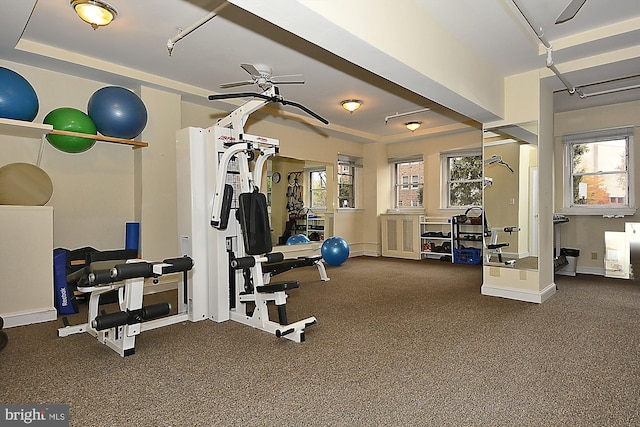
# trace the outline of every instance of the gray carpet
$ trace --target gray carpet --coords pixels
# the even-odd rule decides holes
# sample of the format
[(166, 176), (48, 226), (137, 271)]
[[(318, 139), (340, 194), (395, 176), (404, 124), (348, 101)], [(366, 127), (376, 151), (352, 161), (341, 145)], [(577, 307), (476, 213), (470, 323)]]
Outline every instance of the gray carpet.
[(124, 359), (86, 334), (56, 338), (57, 322), (8, 329), (9, 344), (0, 354), (0, 403), (62, 403), (71, 404), (71, 426), (410, 426), (640, 426), (640, 283), (591, 276), (557, 277), (558, 293), (542, 305), (480, 296), (481, 272), (479, 266), (455, 265), (437, 261), (407, 261), (365, 257), (350, 259), (340, 267), (328, 268), (330, 282), (320, 282), (315, 268), (296, 269), (277, 277), (300, 279), (302, 288), (290, 292), (288, 307), (291, 322), (314, 314), (319, 323), (307, 330), (305, 343), (297, 344), (233, 322), (217, 323), (205, 321), (175, 325), (143, 333), (137, 338), (136, 354)]

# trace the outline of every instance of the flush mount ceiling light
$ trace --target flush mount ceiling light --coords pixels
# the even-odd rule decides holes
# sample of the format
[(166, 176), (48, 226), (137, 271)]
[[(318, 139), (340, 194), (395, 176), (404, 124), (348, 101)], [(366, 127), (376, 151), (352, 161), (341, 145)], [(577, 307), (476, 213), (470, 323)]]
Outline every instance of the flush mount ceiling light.
[(116, 9), (110, 5), (100, 0), (71, 0), (70, 4), (74, 9), (78, 16), (84, 21), (90, 24), (94, 30), (101, 26), (105, 26), (112, 22), (117, 15)]
[(411, 131), (413, 132), (414, 131), (421, 127), (422, 122), (416, 121), (411, 121), (406, 123), (405, 124), (406, 128)]
[(351, 113), (360, 108), (363, 103), (364, 102), (360, 100), (350, 99), (349, 100), (345, 100), (341, 102), (341, 104), (343, 108)]

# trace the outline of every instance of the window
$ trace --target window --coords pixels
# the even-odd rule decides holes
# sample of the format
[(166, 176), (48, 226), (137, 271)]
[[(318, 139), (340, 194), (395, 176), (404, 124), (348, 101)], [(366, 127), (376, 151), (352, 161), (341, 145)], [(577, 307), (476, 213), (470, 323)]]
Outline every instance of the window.
[(483, 181), (482, 176), (483, 166), (481, 149), (470, 150), (451, 152), (441, 154), (442, 182), (446, 184), (442, 186), (442, 206), (448, 208), (459, 208), (482, 205), (482, 185)]
[(310, 208), (326, 208), (327, 194), (327, 189), (326, 170), (313, 170), (309, 172), (310, 192)]
[(338, 162), (338, 175), (339, 197), (339, 207), (355, 207), (354, 191), (355, 173), (355, 167), (348, 164)]
[(338, 154), (338, 171), (337, 175), (338, 181), (338, 207), (343, 208), (355, 208), (359, 206), (358, 199), (359, 195), (357, 190), (361, 184), (361, 170), (363, 162), (361, 157), (349, 156), (350, 155)]
[(394, 208), (423, 207), (424, 170), (424, 163), (422, 157), (417, 158), (411, 158), (399, 160), (390, 160), (393, 172), (394, 202)]
[(564, 195), (564, 211), (568, 213), (604, 215), (609, 214), (633, 214), (635, 210), (633, 195), (633, 179), (631, 167), (632, 163), (633, 127), (620, 128), (588, 132), (563, 136), (565, 158)]
[(272, 188), (273, 184), (272, 177), (269, 173), (269, 175), (267, 175), (267, 191), (266, 195), (267, 199), (267, 206), (270, 207), (272, 206)]

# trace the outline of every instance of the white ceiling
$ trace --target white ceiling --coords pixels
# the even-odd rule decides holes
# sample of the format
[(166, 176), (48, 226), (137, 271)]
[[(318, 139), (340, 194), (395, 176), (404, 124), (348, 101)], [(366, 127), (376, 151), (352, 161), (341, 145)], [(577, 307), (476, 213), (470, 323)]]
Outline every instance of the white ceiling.
[[(279, 27), (280, 22), (271, 23), (235, 5), (252, 2), (232, 1), (214, 18), (177, 43), (170, 57), (166, 41), (208, 14), (221, 0), (108, 0), (119, 12), (118, 18), (107, 27), (94, 30), (76, 17), (67, 0), (11, 0), (3, 9), (3, 24), (0, 28), (0, 59), (24, 63), (115, 84), (129, 86), (139, 83), (162, 86), (182, 93), (187, 100), (211, 105), (227, 112), (234, 107), (227, 102), (206, 100), (208, 94), (258, 90), (252, 86), (220, 90), (220, 83), (243, 80), (249, 76), (239, 67), (241, 63), (266, 64), (272, 67), (275, 75), (304, 74), (305, 85), (281, 85), (280, 90), (285, 99), (298, 102), (331, 121), (328, 127), (312, 121), (292, 122), (301, 126), (318, 125), (317, 132), (338, 132), (364, 142), (375, 140), (395, 142), (430, 132), (454, 131), (468, 118), (392, 82), (393, 78), (384, 79)], [(570, 0), (518, 0), (518, 4), (525, 7), (554, 47), (554, 62), (573, 85), (578, 87), (598, 82), (640, 75), (640, 2), (636, 0), (588, 0), (573, 20), (557, 25), (553, 23)], [(504, 76), (545, 68), (546, 53), (510, 0), (404, 0), (393, 5), (421, 7), (462, 43), (485, 58)], [(549, 80), (558, 91), (555, 96), (556, 112), (597, 105), (640, 99), (640, 89), (582, 99), (569, 95), (558, 78), (547, 72)], [(282, 11), (282, 19), (294, 19), (293, 0), (272, 0), (268, 7)], [(351, 115), (340, 108), (339, 101), (349, 98), (365, 99), (364, 108)], [(403, 127), (404, 122), (413, 119), (425, 122), (424, 128), (412, 134)], [(432, 110), (385, 121), (386, 116), (428, 108)], [(279, 108), (304, 117), (303, 111), (288, 106)], [(624, 86), (638, 83), (640, 77), (616, 83)]]

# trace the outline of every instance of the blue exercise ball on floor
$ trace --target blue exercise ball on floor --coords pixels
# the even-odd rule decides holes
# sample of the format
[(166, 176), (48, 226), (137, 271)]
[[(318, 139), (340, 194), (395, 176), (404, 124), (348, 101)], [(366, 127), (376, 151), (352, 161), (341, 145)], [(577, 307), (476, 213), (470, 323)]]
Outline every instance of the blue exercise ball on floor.
[(350, 255), (350, 249), (348, 244), (342, 237), (331, 237), (323, 242), (321, 249), (322, 258), (331, 266), (338, 266), (344, 263)]
[(302, 234), (296, 234), (289, 237), (286, 242), (286, 245), (294, 245), (299, 244), (310, 243), (310, 241), (308, 237)]
[(114, 86), (108, 86), (98, 90), (90, 97), (87, 108), (88, 115), (91, 117), (100, 133), (105, 136), (127, 139), (132, 139), (138, 136), (142, 132), (146, 125), (147, 121), (147, 111), (145, 106), (141, 99), (132, 91), (122, 87)]
[(39, 109), (39, 103), (37, 95), (31, 84), (21, 75), (7, 68), (0, 67), (0, 118), (4, 118), (16, 120), (31, 121), (36, 117)]

